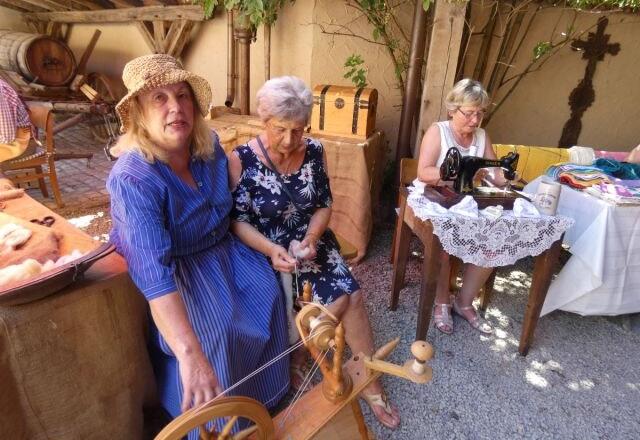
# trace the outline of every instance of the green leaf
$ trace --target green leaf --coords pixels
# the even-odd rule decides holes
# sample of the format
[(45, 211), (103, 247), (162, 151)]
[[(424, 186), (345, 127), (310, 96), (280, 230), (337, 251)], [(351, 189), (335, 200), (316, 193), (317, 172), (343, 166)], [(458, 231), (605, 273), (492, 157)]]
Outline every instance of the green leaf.
[(422, 0), (422, 5), (425, 12), (427, 12), (429, 9), (431, 2), (431, 0)]
[(552, 47), (551, 42), (545, 41), (541, 41), (536, 44), (533, 50), (534, 58), (534, 60), (538, 60), (549, 53), (551, 51)]

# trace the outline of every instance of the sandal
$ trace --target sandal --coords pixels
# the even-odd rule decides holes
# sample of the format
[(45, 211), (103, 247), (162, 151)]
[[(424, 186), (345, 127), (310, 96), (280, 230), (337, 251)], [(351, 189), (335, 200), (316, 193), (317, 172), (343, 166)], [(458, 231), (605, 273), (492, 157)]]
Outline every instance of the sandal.
[(374, 415), (379, 422), (386, 427), (391, 429), (395, 429), (399, 426), (400, 422), (398, 411), (395, 407), (391, 405), (385, 392), (375, 394), (371, 394), (367, 395), (361, 392), (360, 397), (364, 399), (370, 407)]
[[(453, 300), (452, 304), (453, 306), (453, 311), (458, 315), (467, 321), (471, 326), (473, 328), (485, 334), (489, 334), (493, 333), (493, 328), (487, 321), (480, 317), (477, 311), (473, 305), (462, 307), (458, 305), (456, 300)], [(473, 317), (470, 319), (465, 316), (465, 312), (473, 309)]]
[[(434, 327), (443, 333), (449, 335), (453, 334), (453, 321), (450, 310), (451, 308), (451, 304), (443, 303), (441, 304), (435, 303), (434, 318)], [(438, 308), (440, 308), (440, 312), (438, 315)]]

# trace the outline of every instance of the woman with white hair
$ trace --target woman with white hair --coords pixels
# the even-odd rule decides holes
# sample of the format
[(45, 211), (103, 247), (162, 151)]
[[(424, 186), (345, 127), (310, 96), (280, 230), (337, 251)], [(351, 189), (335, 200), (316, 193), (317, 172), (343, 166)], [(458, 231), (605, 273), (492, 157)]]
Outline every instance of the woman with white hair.
[[(264, 132), (246, 144), (238, 147), (229, 155), (230, 180), (235, 201), (232, 230), (245, 243), (269, 258), (275, 270), (287, 273), (296, 272), (291, 288), (299, 296), (305, 280), (311, 284), (314, 301), (325, 305), (344, 322), (347, 342), (354, 353), (372, 354), (374, 349), (371, 329), (359, 286), (342, 258), (335, 236), (328, 228), (332, 201), (323, 148), (318, 141), (302, 136), (309, 120), (313, 101), (312, 93), (302, 80), (296, 77), (286, 76), (268, 80), (257, 93), (257, 111), (265, 126)], [(389, 428), (397, 427), (400, 420), (397, 410), (388, 401), (380, 383), (376, 381), (363, 391), (362, 396), (368, 403), (379, 421)]]
[[(488, 94), (479, 82), (471, 79), (464, 79), (456, 83), (447, 95), (445, 103), (448, 111), (449, 120), (432, 124), (426, 132), (421, 143), (418, 167), (418, 179), (428, 184), (435, 185), (440, 183), (440, 166), (444, 160), (447, 152), (451, 148), (457, 148), (463, 157), (470, 155), (491, 159), (496, 159), (491, 142), (484, 129), (480, 128), (481, 123), (490, 102)], [(481, 287), (492, 273), (492, 268), (485, 268), (469, 264), (465, 265), (462, 287), (457, 299), (449, 293), (449, 255), (443, 251), (435, 301), (434, 324), (437, 329), (446, 334), (453, 333), (453, 321), (451, 315), (451, 308), (474, 328), (486, 334), (493, 331), (490, 325), (479, 316), (472, 304)], [(506, 184), (502, 170), (496, 169), (494, 175), (486, 169), (480, 169), (475, 179), (489, 179), (496, 187)]]
[[(265, 257), (242, 243), (229, 232), (229, 215), (233, 202), (228, 188), (227, 159), (214, 134), (207, 126), (203, 118), (208, 112), (211, 99), (211, 90), (206, 80), (183, 69), (179, 62), (168, 55), (157, 54), (140, 57), (128, 62), (122, 75), (129, 92), (116, 106), (126, 136), (120, 143), (120, 155), (108, 178), (107, 185), (111, 198), (112, 229), (111, 240), (126, 260), (131, 278), (148, 301), (153, 319), (150, 344), (160, 399), (173, 418), (189, 408), (209, 401), (285, 351), (287, 347), (285, 310), (278, 283)], [(270, 407), (275, 406), (288, 389), (288, 359), (284, 358), (234, 388), (231, 394), (251, 397)], [(188, 438), (200, 438), (195, 430)]]

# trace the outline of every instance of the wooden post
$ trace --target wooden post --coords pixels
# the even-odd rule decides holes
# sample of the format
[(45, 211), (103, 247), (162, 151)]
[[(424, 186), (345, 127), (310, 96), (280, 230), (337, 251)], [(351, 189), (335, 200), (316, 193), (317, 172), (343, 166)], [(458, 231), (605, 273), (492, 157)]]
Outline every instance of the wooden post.
[(414, 157), (418, 156), (420, 143), (425, 132), (432, 123), (446, 119), (447, 112), (444, 103), (444, 99), (454, 83), (462, 38), (467, 1), (454, 1), (440, 0), (435, 2), (434, 20), (431, 35), (420, 112), (418, 128), (414, 150)]

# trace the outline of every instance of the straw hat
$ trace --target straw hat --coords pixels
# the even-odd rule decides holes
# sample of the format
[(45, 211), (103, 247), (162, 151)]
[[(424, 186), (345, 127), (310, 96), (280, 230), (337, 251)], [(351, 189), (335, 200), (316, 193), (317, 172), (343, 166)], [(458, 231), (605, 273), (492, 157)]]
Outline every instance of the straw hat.
[(184, 69), (179, 61), (167, 54), (154, 54), (137, 57), (125, 65), (122, 78), (128, 92), (115, 107), (121, 122), (121, 132), (125, 133), (130, 127), (129, 112), (131, 99), (141, 93), (155, 88), (185, 81), (190, 85), (201, 113), (204, 117), (208, 113), (212, 95), (211, 88), (205, 79)]

